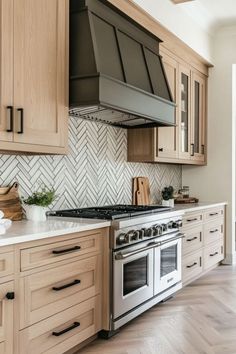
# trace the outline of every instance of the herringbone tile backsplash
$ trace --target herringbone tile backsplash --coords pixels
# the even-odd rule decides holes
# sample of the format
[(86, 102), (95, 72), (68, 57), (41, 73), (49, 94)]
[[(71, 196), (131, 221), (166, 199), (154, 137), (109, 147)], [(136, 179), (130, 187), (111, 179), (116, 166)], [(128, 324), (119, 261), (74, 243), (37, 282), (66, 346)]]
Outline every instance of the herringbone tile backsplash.
[(69, 137), (69, 154), (66, 156), (26, 156), (0, 155), (0, 183), (2, 186), (9, 185), (17, 180), (20, 185), (20, 193), (25, 196), (29, 194), (38, 187), (39, 180), (48, 185), (52, 185), (56, 189), (58, 196), (57, 200), (52, 207), (55, 209), (81, 207), (119, 203), (131, 204), (132, 181), (132, 177), (137, 176), (147, 176), (150, 181), (152, 202), (158, 202), (160, 198), (160, 192), (163, 187), (169, 185), (173, 185), (175, 189), (179, 189), (181, 185), (182, 170), (178, 165), (127, 163), (126, 159), (127, 151), (127, 134), (126, 130), (84, 120), (75, 118), (70, 118)]

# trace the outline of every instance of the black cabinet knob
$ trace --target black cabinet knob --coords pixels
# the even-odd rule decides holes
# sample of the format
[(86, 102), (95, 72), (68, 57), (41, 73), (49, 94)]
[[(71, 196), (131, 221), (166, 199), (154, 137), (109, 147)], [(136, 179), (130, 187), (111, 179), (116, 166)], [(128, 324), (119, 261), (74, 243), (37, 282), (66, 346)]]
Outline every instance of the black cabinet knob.
[(13, 300), (15, 297), (15, 293), (13, 292), (9, 292), (6, 294), (6, 298), (9, 300)]

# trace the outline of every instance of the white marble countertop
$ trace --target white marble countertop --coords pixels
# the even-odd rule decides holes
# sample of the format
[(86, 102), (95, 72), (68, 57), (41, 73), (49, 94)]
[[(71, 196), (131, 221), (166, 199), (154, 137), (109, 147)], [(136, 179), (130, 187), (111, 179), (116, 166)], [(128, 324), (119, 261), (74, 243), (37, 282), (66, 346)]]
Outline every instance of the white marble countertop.
[(53, 237), (78, 232), (87, 231), (110, 226), (110, 221), (103, 220), (85, 219), (75, 219), (67, 218), (66, 221), (59, 218), (54, 218), (53, 220), (51, 219), (44, 222), (35, 222), (26, 220), (13, 222), (11, 227), (7, 230), (5, 234), (0, 235), (0, 246), (12, 245), (14, 244), (31, 241)]
[(200, 210), (208, 209), (209, 208), (222, 206), (227, 205), (227, 202), (215, 202), (217, 203), (209, 202), (199, 202), (201, 203), (192, 204), (194, 203), (184, 204), (175, 204), (174, 208), (171, 210), (175, 211), (179, 211), (181, 210), (187, 212), (192, 212)]
[[(66, 220), (59, 217), (54, 217), (44, 222), (34, 222), (25, 220), (16, 222), (13, 222), (12, 226), (7, 230), (5, 234), (0, 235), (0, 246), (14, 245), (15, 244), (37, 240), (78, 232), (86, 231), (110, 226), (112, 222), (104, 220), (87, 219), (77, 218), (66, 218)], [(226, 205), (226, 202), (222, 202), (218, 203), (209, 203), (187, 204), (178, 204), (172, 209), (170, 211), (162, 212), (159, 216), (161, 215), (164, 219), (166, 213), (183, 211), (181, 212), (193, 212), (199, 210)]]

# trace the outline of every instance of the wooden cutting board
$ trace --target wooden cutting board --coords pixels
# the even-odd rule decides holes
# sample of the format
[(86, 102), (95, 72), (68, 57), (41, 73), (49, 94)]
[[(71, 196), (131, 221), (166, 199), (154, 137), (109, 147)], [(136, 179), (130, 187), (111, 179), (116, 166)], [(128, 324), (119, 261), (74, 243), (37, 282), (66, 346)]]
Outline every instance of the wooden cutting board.
[(150, 205), (150, 188), (149, 181), (147, 177), (137, 177), (133, 178), (133, 204), (136, 205)]
[(11, 187), (1, 187), (0, 190), (0, 210), (3, 211), (5, 219), (6, 218), (8, 218), (14, 221), (17, 221), (22, 220), (23, 216), (23, 212), (19, 196), (18, 189), (18, 183), (15, 182)]

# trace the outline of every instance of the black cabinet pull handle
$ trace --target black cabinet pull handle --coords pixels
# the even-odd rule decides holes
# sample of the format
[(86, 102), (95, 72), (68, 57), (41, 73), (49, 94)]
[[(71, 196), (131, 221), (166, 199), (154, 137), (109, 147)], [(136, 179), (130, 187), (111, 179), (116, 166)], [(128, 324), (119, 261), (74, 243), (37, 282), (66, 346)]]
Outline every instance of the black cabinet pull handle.
[(191, 156), (194, 156), (194, 144), (191, 144)]
[(20, 130), (16, 133), (20, 134), (23, 134), (24, 132), (24, 112), (23, 108), (18, 108), (17, 111), (20, 112)]
[(211, 213), (208, 215), (213, 216), (218, 215), (218, 212), (214, 212), (216, 213)]
[(199, 237), (194, 236), (196, 237), (194, 237), (190, 239), (186, 239), (186, 241), (190, 242), (195, 240)]
[(15, 293), (13, 292), (9, 292), (6, 294), (6, 298), (9, 300), (14, 300), (15, 296)]
[(159, 152), (163, 152), (163, 148), (159, 148), (158, 150)]
[(81, 281), (77, 279), (72, 282), (68, 284), (62, 285), (64, 286), (57, 287), (53, 287), (52, 290), (56, 291), (60, 291), (64, 289), (68, 288), (81, 283)]
[(220, 231), (217, 229), (213, 230), (210, 230), (210, 233), (214, 233)]
[(67, 328), (59, 332), (52, 332), (52, 335), (57, 337), (62, 335), (80, 326), (80, 323), (78, 322), (74, 322), (74, 324)]
[(205, 153), (205, 145), (202, 144), (201, 148), (202, 146), (202, 155), (206, 154)]
[(218, 252), (216, 252), (214, 253), (209, 255), (212, 257), (218, 254)]
[(71, 252), (76, 251), (81, 249), (81, 248), (80, 246), (76, 246), (74, 247), (62, 250), (53, 250), (52, 253), (57, 255), (60, 254)]
[(196, 264), (197, 266), (197, 262), (195, 262), (191, 265), (188, 265), (187, 268), (191, 268), (195, 266)]
[(191, 222), (199, 220), (197, 218), (193, 218), (191, 219), (187, 219), (187, 222)]
[(5, 130), (8, 132), (13, 132), (14, 127), (13, 118), (13, 106), (7, 106), (7, 110), (11, 111), (10, 112), (10, 120), (9, 129)]

